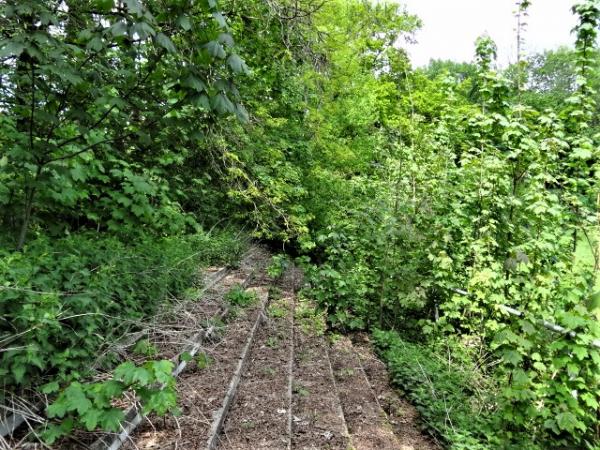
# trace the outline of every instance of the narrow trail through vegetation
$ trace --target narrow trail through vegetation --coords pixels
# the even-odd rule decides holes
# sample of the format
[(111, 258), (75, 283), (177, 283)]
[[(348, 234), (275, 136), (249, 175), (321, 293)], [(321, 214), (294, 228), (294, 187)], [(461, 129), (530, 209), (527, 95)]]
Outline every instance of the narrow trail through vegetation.
[[(218, 330), (211, 339), (201, 344), (179, 377), (177, 386), (181, 415), (162, 418), (149, 416), (124, 440), (123, 449), (213, 449), (231, 450), (254, 449), (375, 449), (426, 450), (439, 448), (419, 431), (416, 410), (396, 396), (388, 385), (387, 374), (364, 339), (355, 346), (347, 336), (331, 341), (326, 334), (324, 318), (311, 303), (297, 295), (303, 281), (301, 271), (291, 265), (279, 280), (267, 277), (265, 269), (269, 256), (262, 248), (252, 247), (236, 270), (225, 274), (220, 269), (208, 274), (208, 288), (189, 312), (200, 315), (203, 307), (207, 308), (203, 323)], [(112, 437), (96, 441), (95, 448), (117, 448)], [(161, 354), (172, 352), (170, 345), (155, 341)], [(392, 404), (402, 409), (391, 411)], [(227, 311), (227, 316), (220, 320), (223, 311)], [(191, 348), (189, 341), (183, 347)], [(400, 423), (398, 415), (405, 419)]]

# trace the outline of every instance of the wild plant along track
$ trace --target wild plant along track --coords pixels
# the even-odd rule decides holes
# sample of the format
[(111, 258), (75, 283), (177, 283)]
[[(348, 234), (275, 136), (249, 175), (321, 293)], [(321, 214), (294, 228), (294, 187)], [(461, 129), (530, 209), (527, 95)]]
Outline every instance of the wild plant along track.
[[(410, 405), (395, 402), (412, 411), (405, 416), (413, 419), (399, 421), (397, 414), (388, 416), (380, 401), (385, 384), (386, 406), (393, 392), (387, 384), (385, 369), (364, 342), (356, 349), (349, 338), (343, 338), (331, 345), (326, 335), (325, 319), (310, 302), (298, 297), (297, 290), (301, 283), (301, 272), (292, 266), (280, 280), (269, 279), (263, 274), (267, 255), (255, 250), (250, 260), (256, 260), (253, 281), (246, 283), (248, 291), (256, 293), (256, 303), (244, 309), (237, 309), (224, 327), (218, 341), (197, 346), (197, 354), (207, 355), (209, 363), (203, 368), (189, 366), (181, 374), (178, 386), (182, 415), (177, 418), (147, 418), (130, 438), (125, 448), (154, 449), (165, 448), (238, 450), (249, 449), (338, 449), (428, 449), (438, 448), (418, 430), (415, 422), (416, 414)], [(221, 280), (225, 286), (231, 286), (230, 273)], [(223, 294), (227, 288), (215, 286), (215, 290)], [(375, 382), (369, 379), (370, 372), (376, 376)], [(408, 434), (403, 429), (407, 427), (412, 429)]]
[[(121, 433), (103, 436), (84, 448), (95, 449), (199, 449), (214, 450), (274, 449), (291, 450), (328, 449), (332, 450), (361, 449), (427, 450), (438, 448), (417, 429), (415, 409), (398, 399), (388, 384), (385, 366), (374, 356), (363, 335), (355, 347), (349, 338), (329, 339), (326, 334), (325, 318), (311, 303), (297, 294), (302, 281), (301, 271), (291, 266), (280, 279), (271, 279), (264, 274), (269, 260), (268, 252), (253, 246), (237, 270), (213, 270), (208, 276), (201, 298), (185, 314), (202, 316), (205, 326), (188, 335), (180, 347), (168, 342), (158, 349), (160, 356), (168, 356), (178, 362), (175, 369), (181, 415), (162, 418), (142, 416), (133, 404), (128, 409)], [(253, 301), (242, 307), (225, 299), (235, 286)]]

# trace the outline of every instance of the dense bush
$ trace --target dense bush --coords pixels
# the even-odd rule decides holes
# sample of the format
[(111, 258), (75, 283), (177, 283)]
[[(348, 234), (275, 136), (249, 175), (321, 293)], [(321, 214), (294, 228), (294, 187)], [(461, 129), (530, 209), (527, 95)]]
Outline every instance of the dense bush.
[(214, 236), (203, 234), (158, 238), (154, 236), (139, 236), (132, 241), (126, 235), (122, 238), (89, 232), (53, 240), (43, 237), (30, 242), (22, 252), (3, 252), (0, 258), (0, 330), (2, 349), (0, 360), (0, 375), (5, 389), (12, 390), (27, 387), (43, 381), (66, 381), (79, 377), (102, 352), (110, 342), (124, 332), (136, 327), (139, 320), (153, 313), (168, 297), (178, 295), (196, 279), (199, 264), (233, 263), (243, 250), (243, 241), (225, 233)]
[(460, 348), (457, 344), (448, 346), (446, 355), (427, 345), (413, 343), (403, 339), (397, 333), (376, 330), (373, 334), (375, 344), (381, 356), (388, 365), (393, 383), (406, 395), (417, 408), (426, 427), (453, 448), (472, 449), (487, 449), (485, 436), (489, 431), (486, 426), (490, 419), (487, 407), (484, 388), (481, 384), (483, 378), (478, 369), (467, 357), (460, 358)]
[(395, 332), (375, 330), (373, 334), (375, 344), (381, 357), (386, 361), (391, 374), (391, 380), (406, 397), (416, 406), (427, 429), (444, 442), (449, 448), (468, 450), (496, 448), (509, 449), (537, 449), (548, 448), (557, 442), (546, 442), (545, 446), (535, 442), (531, 435), (524, 433), (514, 433), (509, 438), (499, 423), (495, 394), (498, 390), (477, 363), (475, 348), (469, 348), (455, 339), (433, 344), (416, 343), (408, 341)]

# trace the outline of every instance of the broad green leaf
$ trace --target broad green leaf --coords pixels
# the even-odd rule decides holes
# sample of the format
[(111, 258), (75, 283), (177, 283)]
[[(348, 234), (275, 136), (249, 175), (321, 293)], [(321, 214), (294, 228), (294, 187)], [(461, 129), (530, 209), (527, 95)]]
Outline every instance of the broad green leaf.
[(227, 62), (228, 64), (234, 72), (239, 73), (243, 72), (247, 72), (247, 67), (245, 63), (238, 55), (234, 54), (232, 54), (227, 58)]
[(202, 108), (206, 110), (210, 110), (211, 106), (209, 97), (205, 94), (201, 94), (201, 95), (194, 96), (192, 102), (195, 106)]
[(235, 104), (236, 110), (236, 114), (238, 118), (242, 123), (246, 123), (249, 122), (249, 115), (246, 109), (243, 105), (239, 104)]
[(169, 37), (162, 33), (158, 33), (156, 36), (156, 40), (160, 46), (161, 46), (165, 49), (170, 53), (176, 53), (177, 50), (175, 46)]
[(73, 383), (66, 388), (63, 394), (66, 400), (67, 410), (72, 411), (76, 410), (80, 416), (87, 412), (92, 405), (90, 401), (85, 394), (81, 384), (77, 383)]
[(560, 413), (556, 417), (556, 422), (559, 428), (559, 429), (569, 431), (574, 431), (578, 423), (577, 418), (569, 411)]
[(93, 3), (94, 7), (98, 10), (105, 13), (109, 12), (113, 9), (114, 5), (114, 0), (94, 0)]
[(18, 57), (22, 53), (26, 46), (21, 42), (14, 40), (5, 40), (0, 41), (0, 57), (4, 57), (11, 56)]
[(96, 36), (87, 43), (87, 48), (94, 51), (99, 51), (103, 48), (104, 44), (102, 38), (97, 36)]
[(82, 417), (82, 421), (87, 431), (91, 431), (95, 430), (104, 413), (104, 411), (94, 408), (90, 408)]
[(198, 92), (207, 91), (207, 88), (205, 83), (200, 79), (194, 75), (190, 75), (183, 81), (182, 85), (188, 87), (192, 88)]
[(132, 28), (132, 32), (138, 35), (140, 39), (144, 40), (151, 36), (155, 36), (156, 32), (153, 27), (143, 20), (142, 22), (135, 23)]
[(128, 27), (126, 22), (121, 20), (112, 25), (110, 29), (111, 34), (115, 37), (118, 37), (126, 35), (128, 31)]
[(223, 47), (219, 42), (215, 41), (210, 41), (204, 45), (204, 48), (206, 48), (208, 52), (211, 56), (216, 57), (223, 59), (226, 57), (226, 53)]
[(192, 25), (190, 20), (188, 16), (184, 15), (178, 17), (177, 22), (178, 24), (183, 30), (188, 31), (192, 28)]
[(220, 114), (233, 113), (235, 112), (235, 106), (224, 93), (217, 93), (211, 100), (212, 108)]
[(122, 410), (116, 408), (112, 408), (104, 412), (99, 418), (100, 427), (104, 430), (110, 432), (115, 432), (119, 431), (121, 423), (124, 418), (124, 414)]
[(131, 13), (138, 16), (141, 16), (143, 11), (142, 6), (142, 5), (139, 0), (124, 0), (125, 5), (126, 4), (129, 11)]
[(220, 33), (218, 37), (218, 42), (222, 43), (228, 47), (233, 47), (234, 45), (234, 40), (230, 33)]
[(219, 12), (213, 12), (212, 15), (217, 22), (221, 28), (227, 29), (227, 23), (223, 15)]

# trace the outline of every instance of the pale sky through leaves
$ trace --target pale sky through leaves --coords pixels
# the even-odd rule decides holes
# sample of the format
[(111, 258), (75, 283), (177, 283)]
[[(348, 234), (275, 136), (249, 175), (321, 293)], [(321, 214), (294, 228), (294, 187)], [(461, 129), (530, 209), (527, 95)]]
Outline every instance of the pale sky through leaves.
[[(448, 59), (460, 62), (473, 60), (474, 51), (474, 41), (480, 34), (487, 33), (494, 39), (498, 47), (498, 63), (503, 67), (516, 60), (516, 20), (514, 16), (515, 4), (514, 0), (398, 0), (398, 3), (405, 5), (408, 12), (418, 15), (423, 22), (423, 27), (416, 33), (417, 45), (402, 44), (408, 49), (415, 67), (426, 65), (430, 59)], [(575, 0), (533, 0), (527, 20), (528, 24), (525, 35), (525, 52), (530, 53), (557, 48), (562, 45), (572, 45), (574, 38), (571, 34), (571, 30), (577, 21), (570, 11)]]

